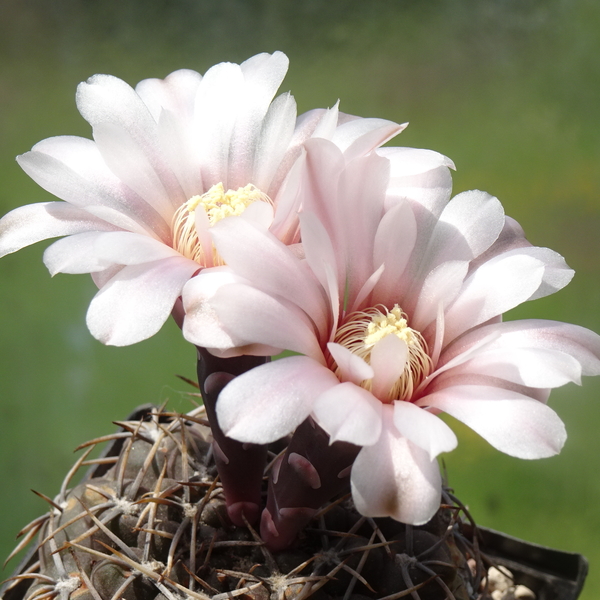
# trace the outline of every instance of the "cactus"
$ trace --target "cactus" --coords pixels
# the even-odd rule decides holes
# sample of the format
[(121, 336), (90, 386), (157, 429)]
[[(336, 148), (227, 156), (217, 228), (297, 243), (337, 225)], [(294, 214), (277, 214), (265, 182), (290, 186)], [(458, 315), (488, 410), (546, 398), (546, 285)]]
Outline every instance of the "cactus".
[[(271, 554), (251, 525), (239, 528), (231, 523), (214, 464), (210, 433), (204, 406), (183, 415), (145, 406), (120, 425), (121, 430), (79, 446), (83, 453), (67, 475), (56, 499), (45, 498), (51, 509), (21, 531), (22, 540), (9, 559), (35, 539), (39, 539), (13, 577), (3, 584), (3, 600), (179, 600), (183, 598), (199, 600), (234, 598), (264, 600), (318, 599), (363, 600), (370, 598), (393, 600), (398, 598), (467, 600), (486, 597), (482, 584), (485, 569), (476, 544), (463, 531), (463, 520), (471, 520), (465, 508), (445, 489), (442, 508), (426, 526), (411, 527), (389, 519), (373, 519), (362, 516), (353, 508), (349, 492), (341, 495), (320, 509), (291, 549)], [(269, 446), (267, 472), (286, 448), (286, 439)], [(108, 445), (100, 458), (87, 459), (93, 449), (106, 441)], [(88, 470), (79, 484), (72, 484), (76, 476), (88, 464)]]

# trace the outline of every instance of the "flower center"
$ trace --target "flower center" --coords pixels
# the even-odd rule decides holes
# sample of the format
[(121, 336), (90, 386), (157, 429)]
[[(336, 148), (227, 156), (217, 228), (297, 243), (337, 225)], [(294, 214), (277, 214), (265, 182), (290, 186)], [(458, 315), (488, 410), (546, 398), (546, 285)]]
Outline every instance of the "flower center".
[[(173, 248), (185, 256), (205, 266), (209, 263), (213, 265), (220, 265), (224, 264), (209, 239), (201, 240), (198, 234), (196, 211), (201, 205), (208, 219), (208, 225), (212, 226), (223, 218), (240, 215), (252, 204), (257, 201), (273, 204), (272, 200), (252, 184), (247, 185), (236, 190), (225, 190), (222, 182), (214, 185), (204, 194), (194, 196), (176, 210), (172, 222), (172, 232)], [(207, 248), (212, 254), (212, 264), (207, 255)]]
[[(376, 343), (390, 335), (395, 335), (406, 343), (408, 350), (408, 354), (403, 371), (392, 387), (387, 400), (408, 400), (424, 378), (428, 376), (432, 369), (432, 363), (426, 342), (420, 333), (408, 326), (407, 316), (403, 313), (397, 303), (391, 311), (381, 305), (350, 314), (343, 325), (337, 330), (334, 341), (348, 349), (370, 364), (371, 352)], [(371, 391), (372, 379), (361, 382), (361, 387)], [(337, 375), (337, 365), (335, 371)]]

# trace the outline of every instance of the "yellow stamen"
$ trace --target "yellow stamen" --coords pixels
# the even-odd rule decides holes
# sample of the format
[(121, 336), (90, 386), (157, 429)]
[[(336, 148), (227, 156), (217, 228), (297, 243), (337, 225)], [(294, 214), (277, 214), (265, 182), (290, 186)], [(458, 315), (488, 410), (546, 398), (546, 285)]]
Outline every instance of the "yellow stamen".
[[(334, 341), (359, 356), (369, 364), (372, 349), (376, 343), (389, 335), (395, 335), (406, 343), (408, 350), (408, 358), (403, 372), (390, 391), (389, 397), (381, 400), (405, 400), (409, 399), (422, 380), (432, 371), (432, 363), (425, 340), (419, 332), (409, 327), (407, 318), (399, 306), (395, 305), (391, 312), (381, 305), (361, 311), (356, 311), (350, 315), (336, 333)], [(369, 391), (372, 387), (372, 379), (362, 381), (361, 386)], [(337, 364), (333, 369), (338, 373)]]
[[(205, 251), (199, 240), (196, 228), (195, 214), (198, 207), (202, 206), (208, 218), (210, 226), (229, 216), (237, 216), (243, 213), (246, 208), (257, 201), (273, 204), (271, 199), (252, 184), (237, 189), (225, 191), (222, 183), (214, 184), (205, 194), (193, 196), (174, 213), (172, 224), (172, 240), (173, 248), (185, 256), (204, 266), (208, 263)], [(212, 248), (212, 262), (208, 260), (209, 265), (223, 265), (223, 261), (214, 248)]]

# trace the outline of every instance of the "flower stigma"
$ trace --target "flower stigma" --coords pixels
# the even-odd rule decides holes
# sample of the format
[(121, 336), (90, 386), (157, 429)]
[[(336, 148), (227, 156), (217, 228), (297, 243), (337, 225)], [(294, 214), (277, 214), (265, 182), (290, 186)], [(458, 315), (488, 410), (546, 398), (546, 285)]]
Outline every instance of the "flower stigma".
[(240, 215), (253, 203), (259, 201), (273, 205), (272, 200), (267, 195), (251, 184), (241, 187), (236, 190), (228, 189), (226, 192), (221, 182), (212, 186), (208, 191), (201, 195), (195, 195), (177, 209), (172, 219), (172, 240), (173, 248), (185, 256), (204, 266), (211, 266), (224, 265), (223, 261), (209, 240), (208, 244), (209, 250), (212, 254), (211, 261), (207, 256), (206, 247), (199, 238), (196, 223), (196, 211), (200, 206), (204, 210), (210, 227), (226, 217)]
[[(390, 390), (387, 398), (379, 398), (385, 402), (396, 400), (409, 400), (417, 387), (430, 373), (433, 368), (427, 344), (420, 332), (413, 329), (408, 325), (408, 318), (397, 304), (390, 310), (382, 305), (351, 313), (336, 333), (334, 342), (343, 346), (370, 364), (371, 352), (376, 343), (390, 335), (394, 335), (406, 343), (408, 350), (408, 354), (403, 371)], [(368, 379), (361, 383), (362, 388), (372, 391), (372, 380)], [(337, 364), (334, 370), (338, 374)]]

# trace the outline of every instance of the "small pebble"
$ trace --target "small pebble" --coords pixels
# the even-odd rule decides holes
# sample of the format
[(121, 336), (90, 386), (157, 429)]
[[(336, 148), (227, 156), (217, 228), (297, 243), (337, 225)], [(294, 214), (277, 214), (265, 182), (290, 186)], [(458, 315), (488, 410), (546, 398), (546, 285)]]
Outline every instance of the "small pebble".
[(536, 596), (534, 592), (526, 586), (522, 585), (515, 586), (514, 596), (516, 600), (535, 600)]
[(497, 568), (492, 566), (488, 571), (487, 577), (489, 582), (489, 590), (492, 592), (497, 591), (504, 592), (514, 585), (512, 575), (509, 570), (504, 567)]
[(536, 600), (536, 594), (524, 585), (515, 585), (513, 579), (512, 573), (504, 567), (491, 567), (488, 571), (487, 578), (489, 585), (489, 591), (492, 600)]

